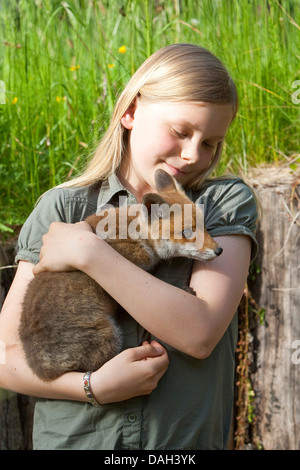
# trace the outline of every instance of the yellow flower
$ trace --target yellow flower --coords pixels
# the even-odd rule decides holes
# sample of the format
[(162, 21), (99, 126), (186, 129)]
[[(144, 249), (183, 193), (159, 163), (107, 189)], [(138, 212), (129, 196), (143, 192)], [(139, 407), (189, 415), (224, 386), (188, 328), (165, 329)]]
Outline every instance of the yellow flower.
[(71, 71), (73, 72), (80, 69), (80, 65), (72, 65), (70, 68)]
[(12, 104), (16, 104), (18, 100), (17, 96), (16, 98), (15, 96), (11, 102)]
[(118, 52), (119, 50), (119, 53), (123, 54), (126, 53), (126, 47), (127, 46), (123, 45), (119, 48)]
[(56, 102), (59, 103), (61, 101), (66, 101), (67, 99), (67, 97), (66, 96), (60, 97), (61, 96), (56, 96)]
[(108, 68), (112, 68), (116, 65), (113, 64), (108, 64)]

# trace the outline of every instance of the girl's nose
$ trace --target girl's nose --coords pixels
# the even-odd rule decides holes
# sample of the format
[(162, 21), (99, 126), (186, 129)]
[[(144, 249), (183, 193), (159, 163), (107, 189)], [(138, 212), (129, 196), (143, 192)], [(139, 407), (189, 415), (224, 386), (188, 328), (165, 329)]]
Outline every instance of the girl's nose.
[(199, 154), (198, 149), (193, 146), (190, 146), (190, 147), (182, 149), (181, 154), (181, 158), (187, 162), (185, 163), (191, 164), (197, 162), (197, 161), (199, 158)]

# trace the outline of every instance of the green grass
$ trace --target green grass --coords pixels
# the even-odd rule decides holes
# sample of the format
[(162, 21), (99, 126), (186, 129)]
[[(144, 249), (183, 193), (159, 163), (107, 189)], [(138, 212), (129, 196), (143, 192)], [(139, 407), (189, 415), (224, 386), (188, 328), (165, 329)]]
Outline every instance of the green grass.
[[(91, 154), (108, 123), (115, 100), (130, 76), (148, 55), (164, 45), (176, 42), (192, 42), (206, 47), (223, 60), (237, 83), (240, 99), (240, 109), (237, 118), (229, 132), (219, 172), (246, 173), (249, 167), (262, 163), (277, 163), (299, 152), (300, 118), (300, 104), (292, 103), (293, 82), (300, 79), (300, 8), (298, 0), (168, 0), (161, 1), (129, 0), (118, 1), (72, 0), (66, 2), (58, 0), (1, 0), (0, 13), (0, 78), (6, 86), (6, 103), (0, 106), (0, 194), (1, 202), (0, 227), (23, 223), (41, 193), (66, 179), (71, 172), (73, 177)], [(122, 45), (126, 45), (126, 53), (118, 52)]]

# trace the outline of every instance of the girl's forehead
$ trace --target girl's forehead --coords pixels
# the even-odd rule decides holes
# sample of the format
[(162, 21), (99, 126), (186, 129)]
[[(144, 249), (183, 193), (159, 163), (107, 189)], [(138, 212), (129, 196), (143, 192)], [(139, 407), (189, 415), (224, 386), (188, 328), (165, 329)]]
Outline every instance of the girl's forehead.
[(224, 123), (226, 127), (231, 122), (233, 115), (233, 109), (231, 104), (218, 104), (202, 102), (186, 102), (181, 101), (179, 102), (150, 102), (142, 103), (139, 111), (144, 112), (150, 116), (155, 116), (157, 120), (178, 123), (185, 127), (198, 127), (203, 122), (209, 121), (215, 124), (220, 123)]
[(202, 110), (209, 110), (212, 112), (223, 112), (232, 113), (233, 107), (231, 103), (210, 103), (206, 102), (186, 101), (156, 101), (138, 100), (137, 106), (144, 109), (169, 113), (171, 111), (175, 113), (183, 113), (182, 116), (186, 116), (187, 113), (193, 113), (200, 114)]

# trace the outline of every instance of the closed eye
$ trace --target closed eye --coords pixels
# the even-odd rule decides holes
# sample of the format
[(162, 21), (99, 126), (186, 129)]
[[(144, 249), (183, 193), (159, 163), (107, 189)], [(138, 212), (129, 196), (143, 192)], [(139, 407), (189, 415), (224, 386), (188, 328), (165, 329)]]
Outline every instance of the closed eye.
[(177, 137), (177, 138), (184, 139), (188, 137), (188, 134), (185, 132), (181, 132), (174, 129), (171, 129), (171, 133)]
[(203, 142), (203, 144), (206, 148), (210, 149), (214, 149), (216, 146), (216, 144), (211, 144), (207, 142)]

